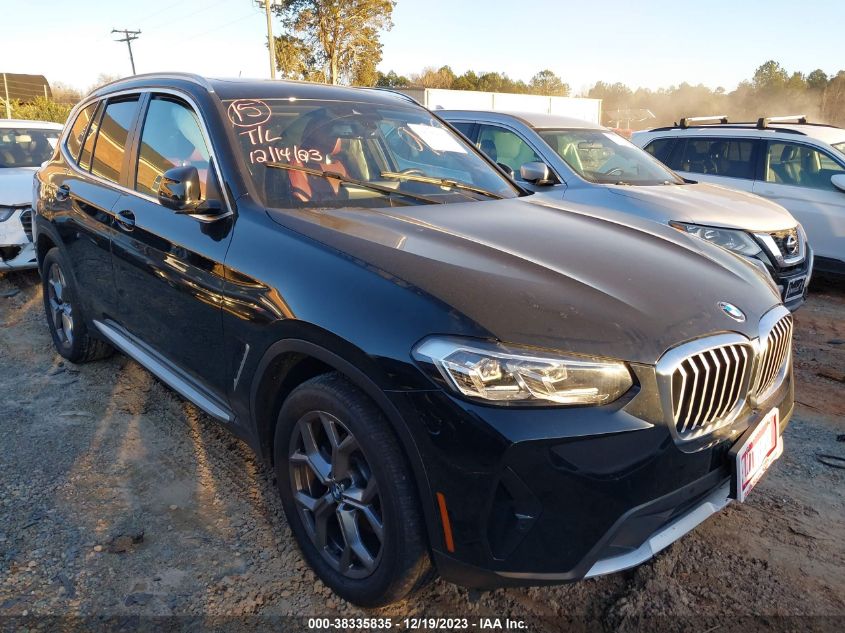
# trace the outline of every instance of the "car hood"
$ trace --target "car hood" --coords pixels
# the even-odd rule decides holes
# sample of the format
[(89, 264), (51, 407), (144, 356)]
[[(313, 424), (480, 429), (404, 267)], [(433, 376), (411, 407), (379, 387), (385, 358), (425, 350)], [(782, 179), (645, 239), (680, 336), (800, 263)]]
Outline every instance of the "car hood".
[(32, 199), (33, 179), (33, 175), (38, 167), (16, 167), (12, 168), (0, 168), (0, 205), (5, 206), (14, 206), (30, 204)]
[[(404, 207), (400, 209), (268, 211), (276, 221), (339, 250), (389, 278), (440, 299), (501, 341), (653, 364), (670, 346), (714, 332), (733, 330), (755, 337), (759, 317), (780, 302), (777, 294), (754, 267), (729, 252), (665, 226), (633, 217), (618, 222), (591, 216), (589, 207), (567, 204), (567, 209), (537, 200), (515, 199), (497, 201)], [(718, 308), (719, 301), (734, 303), (748, 315), (745, 323), (736, 323)]]
[(716, 185), (700, 183), (674, 186), (614, 186), (601, 188), (612, 196), (624, 198), (626, 203), (635, 206), (630, 210), (646, 215), (655, 214), (664, 222), (671, 220), (705, 225), (740, 229), (753, 232), (770, 232), (793, 228), (798, 223), (789, 212), (780, 205), (753, 194)]

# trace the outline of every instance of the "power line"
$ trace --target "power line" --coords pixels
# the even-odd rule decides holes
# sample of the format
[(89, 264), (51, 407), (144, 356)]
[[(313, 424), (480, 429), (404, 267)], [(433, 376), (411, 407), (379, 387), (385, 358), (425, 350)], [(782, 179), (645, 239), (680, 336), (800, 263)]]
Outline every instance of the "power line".
[(131, 46), (131, 42), (137, 39), (141, 32), (139, 29), (134, 31), (126, 29), (112, 29), (111, 33), (123, 33), (125, 38), (114, 40), (118, 42), (126, 42), (129, 53), (131, 66), (133, 75), (136, 74), (134, 59)]

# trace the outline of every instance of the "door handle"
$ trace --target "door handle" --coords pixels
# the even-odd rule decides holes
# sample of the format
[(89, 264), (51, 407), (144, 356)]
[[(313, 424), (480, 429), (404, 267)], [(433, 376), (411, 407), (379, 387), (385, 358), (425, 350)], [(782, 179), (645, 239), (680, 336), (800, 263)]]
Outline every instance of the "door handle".
[(57, 201), (63, 201), (67, 200), (70, 194), (70, 188), (67, 184), (63, 184), (57, 188), (55, 197)]
[(115, 217), (119, 227), (120, 228), (128, 232), (133, 230), (135, 225), (135, 217), (133, 212), (129, 210), (122, 210), (117, 213)]

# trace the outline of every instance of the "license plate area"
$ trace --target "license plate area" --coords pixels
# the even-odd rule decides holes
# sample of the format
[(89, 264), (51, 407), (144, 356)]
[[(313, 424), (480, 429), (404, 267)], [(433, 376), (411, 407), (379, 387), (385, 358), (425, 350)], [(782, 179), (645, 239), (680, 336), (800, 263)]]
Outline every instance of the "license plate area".
[(786, 301), (803, 295), (806, 282), (806, 277), (799, 277), (789, 281), (784, 297), (785, 302)]
[(732, 497), (741, 502), (745, 500), (752, 489), (760, 480), (773, 462), (783, 453), (783, 439), (779, 432), (779, 410), (775, 407), (751, 431), (746, 433), (736, 446), (731, 450), (733, 475), (732, 492)]

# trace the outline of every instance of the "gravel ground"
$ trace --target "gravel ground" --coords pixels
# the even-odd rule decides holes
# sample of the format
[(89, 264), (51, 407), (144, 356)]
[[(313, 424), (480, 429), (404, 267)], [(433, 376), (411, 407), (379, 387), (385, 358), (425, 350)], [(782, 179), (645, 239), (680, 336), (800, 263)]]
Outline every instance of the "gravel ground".
[(817, 287), (796, 318), (796, 366), (799, 404), (786, 436), (786, 452), (744, 505), (734, 504), (642, 567), (615, 575), (560, 587), (500, 590), (476, 596), (440, 580), (405, 603), (378, 611), (364, 611), (343, 602), (318, 581), (300, 557), (280, 508), (271, 474), (246, 447), (123, 355), (79, 367), (63, 362), (54, 350), (43, 317), (38, 279), (34, 273), (0, 274), (0, 630), (17, 616), (193, 616), (197, 618), (228, 618), (239, 626), (273, 616), (367, 617), (444, 616), (524, 618), (537, 630), (552, 630), (580, 623), (588, 630), (636, 630), (649, 617), (663, 630), (714, 630), (742, 616), (831, 616), (835, 619), (786, 619), (800, 629), (845, 630), (845, 472), (819, 463), (817, 453), (845, 455), (836, 435), (845, 433), (845, 286)]

